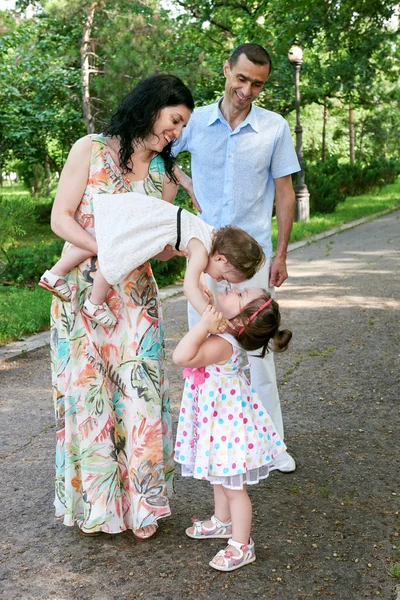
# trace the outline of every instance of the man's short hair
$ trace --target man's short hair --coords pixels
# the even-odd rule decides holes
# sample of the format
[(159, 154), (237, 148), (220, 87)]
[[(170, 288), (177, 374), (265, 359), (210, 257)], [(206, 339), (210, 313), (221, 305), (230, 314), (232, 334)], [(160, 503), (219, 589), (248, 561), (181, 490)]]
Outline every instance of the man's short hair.
[(241, 54), (245, 54), (248, 60), (258, 65), (269, 65), (269, 70), (271, 73), (272, 67), (272, 61), (270, 56), (264, 48), (258, 44), (252, 43), (245, 43), (238, 46), (231, 55), (229, 59), (229, 63), (231, 70), (237, 62)]

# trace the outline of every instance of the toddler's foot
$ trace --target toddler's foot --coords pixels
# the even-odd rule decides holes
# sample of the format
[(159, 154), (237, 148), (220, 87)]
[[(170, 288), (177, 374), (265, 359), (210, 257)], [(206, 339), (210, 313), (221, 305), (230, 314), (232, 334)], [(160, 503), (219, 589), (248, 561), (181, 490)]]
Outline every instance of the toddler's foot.
[(218, 519), (214, 514), (209, 521), (200, 521), (193, 519), (193, 526), (185, 530), (186, 534), (190, 537), (195, 539), (216, 538), (229, 539), (232, 535), (232, 522), (229, 520), (228, 522), (224, 523)]
[(249, 544), (243, 544), (232, 539), (229, 539), (227, 548), (218, 552), (209, 564), (212, 567), (217, 570), (224, 571), (232, 571), (237, 569), (256, 560), (253, 540), (250, 538)]
[(70, 302), (72, 294), (71, 290), (64, 277), (59, 275), (55, 274), (48, 270), (47, 269), (43, 275), (42, 275), (38, 284), (41, 287), (49, 291), (58, 297), (62, 300), (66, 302)]
[(110, 328), (115, 326), (117, 322), (117, 319), (114, 314), (109, 307), (105, 301), (101, 304), (93, 304), (89, 298), (87, 298), (84, 304), (82, 309), (82, 313), (88, 318), (93, 321), (106, 328)]

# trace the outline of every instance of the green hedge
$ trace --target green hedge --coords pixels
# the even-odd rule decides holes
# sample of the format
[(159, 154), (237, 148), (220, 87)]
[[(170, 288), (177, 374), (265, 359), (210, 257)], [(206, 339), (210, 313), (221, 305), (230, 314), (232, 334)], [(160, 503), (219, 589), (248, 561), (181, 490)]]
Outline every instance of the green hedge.
[(64, 242), (60, 239), (48, 241), (43, 240), (37, 243), (31, 243), (27, 245), (15, 247), (8, 250), (8, 255), (10, 262), (4, 264), (0, 273), (0, 278), (2, 282), (21, 284), (32, 284), (37, 283), (40, 277), (46, 269), (48, 269), (59, 259)]
[(349, 196), (357, 196), (388, 184), (393, 183), (400, 172), (400, 162), (395, 160), (388, 160), (382, 159), (368, 163), (353, 163), (339, 164), (337, 157), (330, 157), (327, 161), (305, 165), (305, 175), (306, 183), (310, 193), (310, 213), (331, 213), (335, 211), (337, 205)]

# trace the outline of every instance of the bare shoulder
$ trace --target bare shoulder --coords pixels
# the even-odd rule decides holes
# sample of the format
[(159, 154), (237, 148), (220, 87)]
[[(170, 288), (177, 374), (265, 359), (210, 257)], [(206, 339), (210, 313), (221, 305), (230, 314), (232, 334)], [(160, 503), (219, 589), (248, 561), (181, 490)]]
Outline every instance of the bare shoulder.
[(217, 358), (214, 362), (215, 364), (222, 365), (226, 364), (230, 359), (233, 352), (233, 348), (231, 343), (226, 338), (219, 335), (211, 335), (207, 341), (212, 344), (214, 353), (216, 353)]
[(192, 237), (189, 241), (187, 246), (189, 255), (190, 258), (194, 254), (202, 256), (203, 255), (208, 257), (208, 254), (203, 242), (197, 238), (196, 237)]
[(91, 155), (92, 151), (92, 140), (90, 134), (77, 140), (73, 145), (69, 153), (64, 169), (75, 169), (79, 172), (87, 172), (90, 162)]
[(70, 153), (71, 154), (73, 153), (74, 155), (83, 154), (85, 155), (91, 152), (92, 146), (92, 139), (91, 135), (86, 135), (75, 142), (72, 147)]

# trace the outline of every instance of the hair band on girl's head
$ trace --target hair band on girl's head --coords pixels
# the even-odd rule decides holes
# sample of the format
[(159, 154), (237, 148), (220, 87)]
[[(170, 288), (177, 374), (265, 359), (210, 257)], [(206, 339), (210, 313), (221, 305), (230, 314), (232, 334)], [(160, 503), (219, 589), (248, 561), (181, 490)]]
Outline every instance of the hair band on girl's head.
[[(253, 320), (259, 313), (271, 303), (273, 299), (271, 295), (270, 299), (260, 306), (249, 318), (249, 322)], [(244, 326), (239, 330), (238, 334), (239, 336), (245, 331), (245, 327)]]

